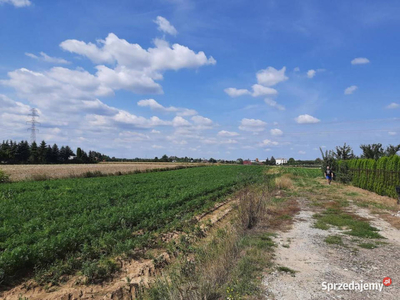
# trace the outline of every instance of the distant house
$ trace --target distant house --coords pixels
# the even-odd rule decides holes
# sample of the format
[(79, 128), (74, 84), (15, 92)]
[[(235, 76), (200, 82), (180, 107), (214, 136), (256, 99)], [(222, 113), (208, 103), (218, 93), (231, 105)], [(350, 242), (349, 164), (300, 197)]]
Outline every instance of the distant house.
[(287, 160), (284, 158), (277, 158), (276, 161), (276, 165), (278, 165), (287, 164)]
[(253, 163), (249, 160), (244, 160), (243, 163), (243, 165), (250, 165)]

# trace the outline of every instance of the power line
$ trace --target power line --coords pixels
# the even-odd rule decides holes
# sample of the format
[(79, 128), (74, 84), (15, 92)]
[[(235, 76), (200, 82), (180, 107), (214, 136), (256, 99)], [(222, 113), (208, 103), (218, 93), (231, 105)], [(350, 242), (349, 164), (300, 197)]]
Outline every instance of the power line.
[(36, 142), (36, 132), (40, 131), (36, 128), (37, 123), (39, 126), (40, 124), (41, 123), (37, 121), (36, 118), (40, 117), (36, 108), (33, 108), (29, 111), (32, 112), (28, 115), (31, 119), (26, 122), (31, 124), (31, 126), (28, 130), (31, 132), (30, 137), (30, 139), (31, 143)]

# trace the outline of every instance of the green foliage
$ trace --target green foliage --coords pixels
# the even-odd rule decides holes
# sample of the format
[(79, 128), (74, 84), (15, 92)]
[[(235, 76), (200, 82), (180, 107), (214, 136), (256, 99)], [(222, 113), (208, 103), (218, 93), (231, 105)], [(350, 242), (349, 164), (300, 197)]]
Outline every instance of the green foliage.
[[(397, 155), (389, 157), (382, 157), (378, 160), (370, 159), (356, 159), (346, 162), (347, 167), (353, 185), (365, 189), (372, 191), (378, 194), (397, 198), (397, 194), (395, 190), (395, 187), (400, 185), (400, 157)], [(339, 165), (343, 163), (340, 161)]]
[[(34, 182), (22, 182), (0, 185), (0, 282), (10, 282), (16, 275), (28, 270), (48, 270), (51, 266), (53, 275), (61, 268), (70, 272), (82, 267), (86, 275), (96, 280), (109, 272), (110, 266), (103, 263), (93, 265), (102, 258), (132, 251), (136, 248), (151, 245), (154, 236), (161, 231), (169, 231), (182, 228), (193, 216), (211, 207), (226, 195), (247, 184), (263, 181), (264, 166), (214, 166), (153, 173), (148, 173), (111, 177), (81, 178)], [(143, 230), (141, 235), (131, 234)]]
[(329, 244), (334, 244), (343, 246), (344, 244), (341, 237), (337, 235), (331, 235), (327, 237), (326, 237), (324, 241)]
[(315, 227), (322, 229), (327, 229), (328, 225), (332, 225), (349, 231), (343, 232), (349, 235), (366, 238), (383, 238), (378, 232), (377, 234), (378, 229), (371, 226), (368, 222), (358, 219), (354, 216), (346, 213), (339, 209), (329, 208), (327, 210), (320, 214), (313, 215), (317, 220)]
[(0, 170), (0, 185), (1, 183), (5, 183), (9, 182), (9, 177), (4, 171)]

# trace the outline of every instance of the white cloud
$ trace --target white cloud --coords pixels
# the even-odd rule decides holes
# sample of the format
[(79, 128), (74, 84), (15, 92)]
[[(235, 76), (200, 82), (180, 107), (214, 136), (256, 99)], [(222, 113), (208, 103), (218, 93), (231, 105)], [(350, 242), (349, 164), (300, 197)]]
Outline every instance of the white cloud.
[(306, 152), (301, 150), (298, 152), (298, 153), (302, 155), (306, 154)]
[(279, 143), (275, 141), (272, 141), (268, 139), (264, 139), (266, 140), (262, 140), (264, 141), (258, 145), (263, 146), (275, 146), (279, 145)]
[(241, 125), (240, 123), (239, 129), (245, 131), (259, 132), (264, 130), (267, 123), (261, 120), (255, 119), (249, 119), (245, 118), (241, 120)]
[(207, 126), (211, 126), (213, 123), (214, 122), (210, 119), (205, 117), (199, 116), (194, 116), (190, 119), (194, 122), (194, 124), (198, 125)]
[(157, 130), (153, 129), (151, 132), (151, 133), (156, 134), (160, 134), (161, 132)]
[(252, 94), (246, 89), (242, 89), (230, 88), (226, 88), (224, 91), (231, 97), (236, 97), (248, 94)]
[(294, 119), (299, 124), (308, 124), (319, 123), (320, 121), (320, 120), (310, 115), (306, 114), (302, 115), (300, 115)]
[(172, 125), (175, 127), (182, 127), (191, 126), (191, 123), (185, 119), (179, 116), (175, 117), (172, 121)]
[(19, 8), (20, 7), (24, 7), (32, 5), (30, 0), (0, 0), (0, 4), (7, 3)]
[(390, 103), (387, 107), (386, 105), (386, 109), (396, 109), (400, 107), (400, 105), (397, 103), (394, 102)]
[(282, 111), (286, 110), (284, 106), (279, 104), (274, 100), (269, 98), (265, 98), (264, 101), (264, 102), (270, 106)]
[(158, 30), (163, 32), (166, 33), (176, 36), (178, 32), (177, 31), (173, 25), (171, 25), (169, 21), (163, 17), (159, 16), (157, 16), (156, 20), (153, 21), (158, 25)]
[(354, 94), (352, 93), (358, 89), (358, 87), (354, 85), (352, 86), (351, 86), (347, 88), (344, 90), (344, 94), (347, 95)]
[(7, 112), (14, 114), (21, 114), (25, 116), (30, 113), (30, 106), (23, 104), (24, 103), (14, 101), (7, 97), (7, 96), (0, 94), (0, 110), (2, 113)]
[(158, 145), (152, 145), (152, 148), (155, 149), (164, 149), (165, 147)]
[(276, 136), (281, 136), (283, 135), (283, 131), (277, 128), (273, 129), (270, 130), (271, 135)]
[(238, 136), (240, 134), (236, 132), (232, 132), (223, 130), (221, 131), (219, 131), (217, 135), (219, 136), (228, 137)]
[(280, 70), (278, 70), (272, 67), (268, 67), (268, 68), (258, 71), (256, 75), (258, 84), (269, 87), (269, 86), (273, 86), (288, 79), (289, 78), (285, 76), (286, 67), (284, 67)]
[(55, 57), (52, 57), (43, 52), (40, 52), (40, 57), (31, 53), (25, 53), (25, 55), (34, 59), (51, 63), (58, 64), (70, 64), (70, 62), (64, 59)]
[[(208, 58), (203, 51), (196, 53), (187, 47), (177, 44), (170, 46), (167, 41), (159, 39), (154, 40), (155, 48), (143, 49), (139, 44), (132, 44), (125, 40), (120, 38), (111, 32), (104, 40), (100, 40), (97, 45), (72, 39), (61, 42), (60, 46), (63, 50), (85, 56), (95, 63), (100, 65), (96, 66), (97, 71), (96, 77), (108, 86), (114, 89), (126, 89), (138, 93), (162, 93), (162, 87), (155, 81), (164, 79), (162, 73), (167, 70), (178, 70), (184, 68), (196, 68), (207, 65), (213, 65), (217, 63), (213, 57)], [(106, 66), (104, 64), (112, 65), (113, 69)]]
[(276, 90), (272, 88), (263, 86), (259, 84), (254, 84), (252, 87), (253, 91), (252, 96), (254, 97), (270, 95), (274, 95), (278, 94), (277, 90)]
[(169, 107), (165, 107), (158, 103), (156, 100), (152, 99), (144, 99), (146, 100), (141, 100), (137, 102), (138, 106), (145, 107), (150, 107), (150, 109), (158, 111), (167, 112), (173, 112), (181, 116), (189, 116), (196, 115), (197, 113), (198, 112), (192, 109), (183, 108), (179, 108), (171, 106)]
[(360, 58), (356, 58), (351, 61), (352, 66), (353, 65), (362, 64), (368, 64), (370, 62), (367, 58), (359, 57)]
[(397, 132), (391, 131), (389, 131), (388, 134), (392, 136), (397, 135)]
[(316, 72), (315, 70), (311, 69), (312, 70), (308, 70), (307, 73), (307, 77), (309, 78), (313, 78), (315, 76)]

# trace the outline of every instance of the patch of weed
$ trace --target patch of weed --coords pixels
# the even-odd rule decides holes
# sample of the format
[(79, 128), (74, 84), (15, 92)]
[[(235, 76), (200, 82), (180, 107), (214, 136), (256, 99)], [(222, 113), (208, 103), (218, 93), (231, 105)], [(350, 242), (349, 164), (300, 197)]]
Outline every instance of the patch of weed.
[(344, 244), (341, 237), (337, 235), (334, 235), (326, 237), (324, 241), (329, 244), (334, 244), (343, 246)]

